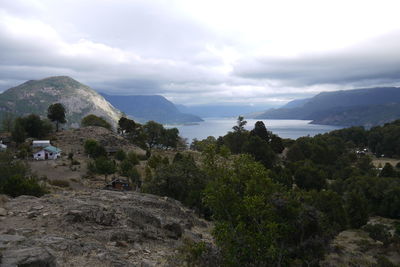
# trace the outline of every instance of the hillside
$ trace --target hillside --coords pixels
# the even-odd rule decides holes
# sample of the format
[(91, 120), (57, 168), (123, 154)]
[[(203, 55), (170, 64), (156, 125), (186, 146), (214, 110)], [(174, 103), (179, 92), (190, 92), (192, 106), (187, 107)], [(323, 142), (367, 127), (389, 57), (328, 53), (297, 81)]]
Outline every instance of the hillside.
[(124, 96), (120, 95), (112, 95), (102, 94), (107, 101), (126, 114), (132, 117), (135, 121), (144, 122), (152, 120), (164, 124), (176, 124), (203, 121), (200, 117), (190, 114), (180, 112), (175, 105), (164, 97), (159, 95), (128, 95)]
[[(298, 119), (311, 120), (316, 124), (322, 124), (348, 126), (353, 126), (357, 125), (371, 127), (369, 126), (379, 125), (396, 119), (400, 117), (400, 88), (394, 87), (383, 87), (379, 88), (374, 88), (329, 92), (324, 92), (304, 101), (299, 100), (290, 102), (289, 104), (279, 109), (272, 109), (268, 110), (262, 114), (255, 117), (257, 119)], [(300, 103), (303, 105), (296, 105)]]
[(179, 202), (169, 198), (133, 192), (118, 192), (103, 190), (80, 190), (78, 191), (63, 191), (38, 198), (31, 196), (21, 196), (13, 199), (0, 195), (0, 266), (127, 266), (175, 266), (179, 260), (178, 249), (183, 246), (185, 239), (197, 242), (204, 241), (210, 249), (215, 250), (209, 231), (210, 224), (200, 219), (190, 210), (186, 208)]
[(177, 108), (182, 112), (187, 113), (194, 114), (203, 118), (212, 117), (236, 117), (242, 115), (260, 111), (264, 108), (265, 110), (265, 106), (262, 107), (258, 105), (213, 105), (208, 104), (206, 105), (191, 105), (193, 106), (185, 105), (177, 105)]
[(78, 127), (82, 118), (89, 114), (93, 114), (103, 117), (115, 126), (122, 114), (116, 109), (99, 94), (89, 87), (67, 76), (56, 76), (47, 78), (40, 80), (34, 80), (28, 81), (18, 86), (11, 88), (0, 94), (0, 115), (9, 112), (17, 116), (24, 116), (33, 113), (46, 117), (48, 106), (57, 102), (62, 103), (65, 107), (67, 112), (66, 116), (67, 122), (66, 127)]

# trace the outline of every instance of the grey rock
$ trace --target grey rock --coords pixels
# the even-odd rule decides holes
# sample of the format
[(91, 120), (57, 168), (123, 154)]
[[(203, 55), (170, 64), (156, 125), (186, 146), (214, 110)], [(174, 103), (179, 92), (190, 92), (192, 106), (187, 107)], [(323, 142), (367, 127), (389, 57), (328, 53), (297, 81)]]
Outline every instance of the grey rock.
[(173, 223), (166, 224), (162, 227), (166, 230), (167, 230), (167, 236), (175, 239), (179, 239), (182, 236), (183, 230), (180, 224), (179, 224), (175, 222), (171, 222)]
[(1, 208), (0, 206), (0, 216), (7, 216), (7, 210), (5, 208)]
[(24, 240), (25, 238), (24, 236), (16, 235), (5, 234), (1, 234), (0, 237), (0, 243), (1, 243), (18, 242)]
[(2, 259), (0, 267), (17, 267), (21, 266), (32, 267), (57, 267), (55, 255), (54, 257), (49, 251), (44, 248), (38, 247), (30, 247), (32, 248), (16, 249), (10, 249), (3, 252)]

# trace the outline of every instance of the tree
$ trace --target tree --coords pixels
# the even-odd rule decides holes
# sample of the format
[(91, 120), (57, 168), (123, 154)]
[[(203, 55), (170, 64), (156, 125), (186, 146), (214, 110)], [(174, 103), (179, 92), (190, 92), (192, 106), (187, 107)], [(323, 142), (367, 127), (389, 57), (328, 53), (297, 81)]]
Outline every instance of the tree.
[(121, 117), (119, 121), (118, 122), (118, 133), (123, 134), (129, 133), (133, 133), (135, 130), (137, 126), (137, 124), (132, 120), (125, 117)]
[(23, 123), (22, 120), (18, 119), (15, 122), (12, 132), (12, 139), (17, 143), (23, 143), (25, 140), (27, 136), (25, 130), (25, 129), (22, 123)]
[(243, 116), (239, 116), (237, 119), (237, 125), (232, 128), (235, 132), (241, 132), (246, 131), (244, 127), (247, 123), (247, 121), (245, 121)]
[(95, 166), (96, 172), (100, 174), (104, 174), (105, 178), (105, 182), (107, 183), (107, 176), (116, 172), (116, 167), (113, 161), (109, 160), (105, 157), (102, 156), (95, 159)]
[(270, 134), (267, 130), (267, 129), (265, 125), (262, 121), (257, 121), (255, 124), (254, 129), (250, 131), (251, 136), (252, 135), (255, 135), (259, 137), (263, 140), (267, 142), (271, 141), (270, 140)]
[(268, 168), (272, 167), (275, 161), (275, 154), (268, 143), (256, 135), (253, 135), (248, 138), (243, 147), (243, 152), (247, 153), (253, 156), (254, 156), (255, 160), (260, 162), (265, 166)]
[(349, 219), (349, 223), (351, 227), (355, 228), (359, 228), (367, 223), (368, 219), (368, 205), (367, 201), (364, 196), (356, 192), (349, 192), (346, 198), (346, 211)]
[(390, 163), (386, 163), (383, 168), (379, 175), (381, 177), (397, 177), (397, 173), (396, 171)]
[(30, 115), (20, 118), (24, 127), (25, 131), (29, 137), (38, 138), (42, 138), (46, 136), (50, 133), (52, 132), (52, 126), (50, 122), (46, 120), (42, 120), (38, 115), (34, 114), (30, 114)]
[(12, 113), (6, 112), (8, 113), (5, 113), (2, 119), (2, 125), (1, 129), (6, 132), (11, 132), (13, 128), (14, 121), (14, 117)]
[(319, 190), (323, 189), (326, 185), (326, 181), (325, 176), (322, 171), (317, 168), (312, 162), (306, 161), (303, 166), (297, 168), (294, 175), (295, 182), (297, 186), (303, 189), (308, 190), (313, 190), (311, 189)]
[(143, 128), (146, 135), (146, 140), (148, 145), (150, 149), (157, 145), (160, 145), (162, 142), (162, 137), (164, 129), (164, 127), (160, 124), (154, 121), (150, 121), (146, 123)]
[(226, 266), (290, 266), (293, 261), (300, 262), (299, 266), (303, 265), (314, 266), (323, 255), (325, 246), (324, 242), (325, 236), (320, 212), (311, 206), (302, 204), (298, 196), (294, 193), (286, 191), (280, 186), (272, 182), (268, 176), (268, 172), (260, 163), (254, 162), (249, 156), (241, 155), (236, 158), (230, 167), (222, 170), (216, 170), (217, 176), (210, 178), (213, 180), (208, 184), (205, 194), (205, 203), (212, 211), (215, 227), (213, 234), (217, 244), (221, 250)]
[(64, 106), (60, 103), (56, 103), (49, 106), (47, 116), (52, 122), (56, 122), (56, 129), (57, 133), (59, 129), (59, 124), (63, 124), (66, 123), (66, 111)]
[(89, 155), (89, 156), (93, 158), (97, 158), (102, 156), (106, 157), (107, 153), (104, 147), (99, 144), (98, 143), (97, 141), (92, 139), (87, 139), (89, 140), (86, 140), (84, 145), (85, 153)]
[(162, 145), (166, 148), (176, 148), (179, 140), (179, 130), (176, 128), (173, 128), (169, 129), (165, 129), (163, 130), (162, 139)]
[(96, 116), (96, 115), (91, 114), (89, 115), (88, 115), (81, 120), (81, 126), (85, 127), (90, 126), (96, 126), (105, 128), (111, 130), (112, 128), (111, 124), (104, 119), (104, 118)]

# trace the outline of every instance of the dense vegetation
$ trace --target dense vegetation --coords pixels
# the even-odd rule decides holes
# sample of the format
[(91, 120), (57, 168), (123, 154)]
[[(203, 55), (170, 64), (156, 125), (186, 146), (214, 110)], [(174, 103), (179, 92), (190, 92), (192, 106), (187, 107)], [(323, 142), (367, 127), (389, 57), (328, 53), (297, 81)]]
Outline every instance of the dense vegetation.
[(0, 168), (1, 172), (0, 179), (0, 194), (6, 194), (10, 196), (15, 197), (22, 195), (31, 195), (39, 197), (46, 193), (46, 188), (38, 183), (37, 177), (36, 177), (30, 173), (28, 166), (19, 160), (15, 160), (9, 153), (4, 152), (0, 152)]
[[(245, 129), (246, 121), (240, 116), (235, 126), (224, 136), (193, 141), (190, 148), (194, 151), (176, 153), (176, 149), (184, 145), (176, 128), (166, 129), (161, 124), (151, 121), (143, 125), (126, 118), (121, 118), (118, 124), (118, 133), (147, 150), (146, 164), (143, 169), (139, 167), (139, 156), (132, 152), (118, 151), (111, 156), (97, 140), (85, 140), (84, 146), (85, 152), (90, 158), (88, 168), (90, 173), (103, 175), (107, 183), (108, 176), (117, 173), (145, 192), (175, 198), (215, 224), (213, 234), (226, 266), (316, 266), (326, 253), (330, 241), (341, 231), (352, 228), (363, 228), (371, 237), (384, 243), (400, 242), (398, 237), (383, 226), (366, 225), (370, 216), (380, 216), (400, 220), (400, 175), (399, 166), (386, 165), (377, 169), (372, 163), (372, 156), (400, 157), (400, 120), (367, 130), (357, 127), (334, 131), (326, 134), (289, 140), (282, 139), (268, 130), (262, 121), (257, 122), (251, 132)], [(43, 195), (45, 191), (30, 174), (28, 168), (21, 162), (2, 152), (0, 159), (2, 175), (0, 179), (0, 192), (15, 196), (22, 194)], [(51, 132), (51, 124), (35, 115), (15, 119), (12, 126), (13, 139), (20, 143), (28, 136), (39, 138)], [(9, 127), (8, 123), (4, 121), (3, 126)]]
[(111, 124), (104, 119), (104, 118), (91, 114), (82, 119), (81, 122), (81, 126), (83, 127), (92, 126), (96, 126), (105, 128), (111, 130), (112, 128)]
[[(395, 138), (400, 132), (397, 121), (368, 131), (361, 128), (351, 128), (313, 137), (303, 137), (293, 141), (281, 139), (268, 131), (262, 122), (257, 122), (253, 131), (244, 130), (245, 121), (240, 116), (232, 131), (217, 139), (212, 137), (200, 141), (195, 139), (190, 148), (201, 152), (201, 161), (195, 159), (189, 154), (185, 155), (177, 154), (172, 163), (160, 157), (149, 161), (144, 188), (147, 192), (172, 197), (195, 209), (207, 218), (211, 218), (215, 222), (214, 236), (227, 266), (280, 266), (297, 265), (314, 266), (323, 258), (329, 243), (340, 231), (351, 228), (359, 228), (366, 225), (369, 217), (376, 215), (400, 220), (400, 182), (398, 169), (388, 164), (381, 171), (371, 164), (371, 157), (363, 150), (368, 148), (372, 151), (394, 156), (397, 144)], [(384, 145), (389, 142), (393, 142), (392, 146)]]

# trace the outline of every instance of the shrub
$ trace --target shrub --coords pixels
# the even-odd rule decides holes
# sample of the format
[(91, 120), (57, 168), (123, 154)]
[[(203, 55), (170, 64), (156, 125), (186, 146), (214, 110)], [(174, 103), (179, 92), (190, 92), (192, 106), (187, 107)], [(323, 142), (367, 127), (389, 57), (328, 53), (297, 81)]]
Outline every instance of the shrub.
[(391, 239), (391, 235), (389, 231), (388, 227), (382, 224), (377, 224), (371, 225), (373, 224), (368, 224), (361, 228), (367, 232), (372, 239), (379, 241), (381, 241), (385, 246), (389, 244)]
[(47, 193), (47, 192), (46, 188), (38, 183), (36, 178), (34, 177), (27, 178), (16, 175), (8, 179), (3, 183), (1, 191), (6, 194), (12, 197), (16, 197), (22, 195), (30, 195), (38, 197), (42, 196)]
[(115, 155), (115, 159), (120, 160), (118, 161), (123, 161), (127, 156), (125, 152), (126, 151), (124, 151), (121, 149), (117, 151)]

